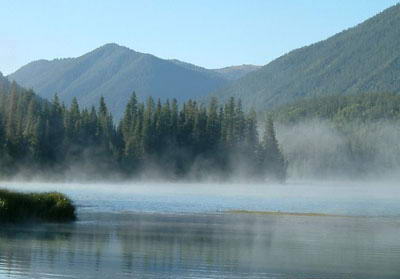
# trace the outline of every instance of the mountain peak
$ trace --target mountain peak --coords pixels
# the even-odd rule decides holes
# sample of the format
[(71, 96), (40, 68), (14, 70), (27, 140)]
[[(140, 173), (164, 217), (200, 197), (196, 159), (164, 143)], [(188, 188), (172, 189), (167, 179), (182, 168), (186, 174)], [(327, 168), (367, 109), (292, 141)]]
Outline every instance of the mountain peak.
[(127, 47), (120, 45), (116, 43), (107, 43), (93, 50), (92, 52), (101, 51), (128, 51), (137, 52)]
[(99, 47), (99, 49), (110, 49), (123, 48), (127, 48), (127, 47), (119, 45), (120, 44), (114, 43), (107, 43)]
[(110, 43), (104, 45), (78, 57), (65, 60), (53, 60), (49, 62), (28, 64), (9, 76), (10, 80), (15, 80), (26, 87), (33, 88), (39, 96), (49, 99), (57, 92), (60, 99), (69, 104), (75, 96), (82, 105), (88, 107), (98, 104), (100, 96), (104, 96), (111, 111), (117, 119), (121, 116), (132, 91), (136, 92), (139, 98), (144, 99), (150, 96), (163, 99), (170, 98), (176, 98), (179, 102), (192, 98), (200, 98), (213, 91), (225, 85), (227, 81), (223, 76), (211, 70), (195, 68), (164, 59), (158, 58), (150, 54), (140, 53), (115, 43)]

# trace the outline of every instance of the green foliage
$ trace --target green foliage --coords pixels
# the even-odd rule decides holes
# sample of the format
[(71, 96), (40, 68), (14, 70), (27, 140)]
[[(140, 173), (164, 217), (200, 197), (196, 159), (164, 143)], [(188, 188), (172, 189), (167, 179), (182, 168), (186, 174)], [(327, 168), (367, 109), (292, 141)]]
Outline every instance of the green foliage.
[[(74, 167), (98, 178), (107, 178), (115, 174), (128, 178), (137, 176), (144, 173), (150, 178), (155, 178), (155, 173), (162, 178), (176, 179), (188, 176), (199, 179), (213, 177), (224, 180), (233, 175), (262, 180), (280, 171), (281, 167), (274, 168), (270, 165), (281, 164), (274, 153), (280, 150), (261, 143), (257, 131), (257, 120), (254, 112), (247, 114), (243, 111), (241, 101), (231, 98), (225, 105), (219, 105), (216, 98), (206, 107), (191, 99), (179, 106), (176, 99), (163, 101), (159, 99), (155, 102), (150, 96), (145, 103), (139, 102), (134, 92), (130, 98), (119, 124), (115, 125), (104, 98), (100, 98), (99, 107), (89, 110), (80, 108), (78, 101), (74, 98), (69, 108), (60, 103), (57, 94), (51, 103), (40, 99), (31, 91), (27, 91), (14, 84), (4, 91), (0, 91), (0, 151), (3, 155), (0, 159), (0, 174), (7, 177), (15, 175), (21, 171), (28, 172), (33, 176), (40, 172), (62, 174)], [(276, 175), (282, 182), (285, 177), (284, 172)], [(273, 144), (278, 144), (273, 134)]]
[(62, 222), (67, 222), (76, 220), (75, 208), (71, 201), (64, 195), (56, 192), (50, 193), (27, 193), (27, 194), (0, 189), (0, 223), (11, 223), (31, 221)]
[(285, 181), (287, 173), (287, 164), (281, 151), (278, 142), (276, 138), (275, 130), (272, 118), (268, 118), (265, 123), (264, 134), (262, 144), (264, 155), (263, 153), (262, 159), (263, 169), (266, 169), (268, 174), (269, 174), (268, 179), (272, 180), (276, 180), (281, 182)]
[(314, 97), (334, 94), (347, 95), (369, 92), (387, 92), (400, 93), (400, 4), (397, 4), (374, 17), (354, 27), (344, 31), (326, 40), (293, 51), (276, 59), (270, 63), (225, 87), (217, 91), (215, 96), (227, 99), (232, 96), (242, 99), (245, 107), (253, 107), (259, 111), (285, 104), (304, 97)]
[(289, 123), (293, 123), (315, 118), (331, 120), (340, 126), (344, 126), (348, 123), (353, 122), (375, 122), (383, 119), (396, 121), (400, 119), (400, 96), (392, 93), (369, 93), (365, 94), (346, 96), (336, 95), (314, 98), (306, 98), (296, 102), (280, 107), (274, 111), (275, 118), (281, 122)]

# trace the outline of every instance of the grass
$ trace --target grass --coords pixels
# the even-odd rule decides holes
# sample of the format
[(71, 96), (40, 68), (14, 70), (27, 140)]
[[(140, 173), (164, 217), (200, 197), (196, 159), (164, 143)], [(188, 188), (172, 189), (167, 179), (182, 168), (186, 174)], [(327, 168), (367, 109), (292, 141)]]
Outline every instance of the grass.
[(76, 210), (71, 200), (63, 194), (55, 192), (43, 193), (23, 193), (0, 189), (0, 223), (10, 223), (33, 222), (39, 221), (42, 222), (68, 222), (76, 220)]
[(319, 213), (295, 213), (291, 212), (271, 211), (261, 211), (241, 210), (230, 210), (226, 212), (228, 213), (239, 214), (252, 214), (267, 215), (286, 216), (300, 216), (319, 217), (348, 217), (343, 215), (338, 215)]

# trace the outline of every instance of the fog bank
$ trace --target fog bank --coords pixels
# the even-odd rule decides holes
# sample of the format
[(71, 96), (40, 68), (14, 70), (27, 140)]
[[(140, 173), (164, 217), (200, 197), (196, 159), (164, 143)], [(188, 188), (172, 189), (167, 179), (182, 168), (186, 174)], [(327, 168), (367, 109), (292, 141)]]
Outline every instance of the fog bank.
[(342, 127), (335, 126), (333, 122), (315, 119), (291, 125), (277, 124), (277, 137), (288, 164), (288, 174), (290, 179), (355, 179), (392, 180), (400, 177), (400, 125), (390, 121), (382, 121), (371, 123), (349, 123)]

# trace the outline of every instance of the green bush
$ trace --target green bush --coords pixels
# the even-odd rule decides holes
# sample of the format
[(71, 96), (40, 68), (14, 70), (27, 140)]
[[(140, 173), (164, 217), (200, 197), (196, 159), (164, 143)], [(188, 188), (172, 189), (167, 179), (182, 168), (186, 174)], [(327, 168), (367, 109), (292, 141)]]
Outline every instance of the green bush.
[(0, 189), (0, 222), (12, 223), (33, 221), (56, 222), (68, 222), (76, 220), (76, 211), (75, 207), (70, 199), (64, 195), (56, 192), (44, 193), (23, 193)]

